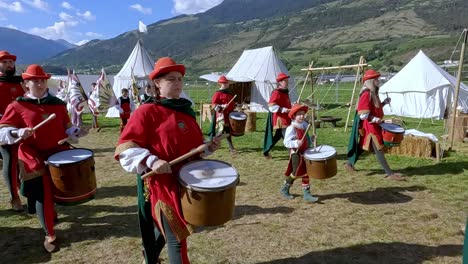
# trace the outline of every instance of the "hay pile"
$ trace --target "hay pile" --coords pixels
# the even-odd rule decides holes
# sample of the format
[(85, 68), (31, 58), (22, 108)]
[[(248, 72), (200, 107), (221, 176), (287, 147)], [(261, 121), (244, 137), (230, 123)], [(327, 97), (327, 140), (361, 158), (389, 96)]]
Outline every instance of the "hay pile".
[(418, 137), (411, 135), (405, 135), (404, 139), (399, 146), (386, 149), (386, 153), (391, 154), (408, 156), (419, 157), (436, 157), (436, 143), (425, 137)]

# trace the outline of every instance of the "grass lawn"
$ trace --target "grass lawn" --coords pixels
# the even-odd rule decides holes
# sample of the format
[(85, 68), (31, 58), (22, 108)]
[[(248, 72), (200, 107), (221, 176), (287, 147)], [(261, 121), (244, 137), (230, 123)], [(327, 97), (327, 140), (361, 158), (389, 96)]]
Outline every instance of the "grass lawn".
[[(466, 220), (468, 209), (468, 147), (460, 143), (438, 163), (431, 159), (386, 155), (390, 166), (408, 177), (407, 182), (397, 182), (384, 179), (383, 172), (373, 155), (365, 155), (357, 164), (357, 173), (350, 174), (343, 170), (348, 137), (343, 128), (347, 110), (339, 104), (323, 104), (320, 115), (333, 115), (344, 117), (337, 128), (328, 126), (317, 129), (318, 143), (334, 146), (337, 150), (338, 175), (327, 180), (311, 180), (312, 192), (321, 199), (314, 205), (303, 201), (299, 181), (290, 190), (296, 197), (292, 200), (284, 200), (279, 193), (287, 163), (288, 155), (281, 143), (272, 150), (273, 160), (267, 160), (262, 157), (263, 134), (266, 114), (257, 114), (257, 132), (246, 133), (243, 137), (234, 138), (234, 144), (239, 152), (237, 156), (230, 156), (226, 144), (210, 158), (226, 161), (240, 172), (240, 183), (237, 187), (235, 217), (223, 226), (199, 229), (188, 239), (189, 255), (193, 263), (409, 263), (461, 263), (463, 239), (460, 229)], [(98, 188), (95, 200), (76, 206), (56, 206), (60, 222), (55, 226), (61, 250), (51, 255), (46, 254), (41, 246), (44, 238), (36, 216), (9, 210), (7, 193), (2, 182), (0, 190), (0, 258), (2, 263), (139, 263), (143, 261), (136, 212), (136, 176), (125, 172), (112, 157), (119, 133), (118, 120), (99, 117), (101, 131), (92, 131), (75, 146), (92, 149), (95, 156)], [(442, 122), (423, 121), (419, 129), (440, 136), (443, 132)], [(416, 127), (420, 120), (405, 120), (409, 129)], [(85, 124), (91, 124), (90, 117), (85, 115)], [(168, 261), (165, 249), (161, 256)], [(204, 123), (203, 130), (208, 131), (208, 123)], [(334, 94), (329, 101), (335, 102)]]

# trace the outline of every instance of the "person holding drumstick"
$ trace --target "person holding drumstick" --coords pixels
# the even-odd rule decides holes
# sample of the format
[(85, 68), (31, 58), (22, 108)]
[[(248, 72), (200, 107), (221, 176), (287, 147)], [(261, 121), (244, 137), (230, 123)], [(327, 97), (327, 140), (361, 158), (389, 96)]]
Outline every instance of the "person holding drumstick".
[[(22, 80), (21, 76), (15, 76), (16, 70), (15, 63), (17, 57), (4, 50), (0, 52), (0, 117), (4, 114), (8, 105), (18, 97), (24, 95), (24, 91), (22, 87)], [(23, 211), (23, 206), (18, 193), (18, 171), (17, 167), (18, 157), (17, 159), (18, 144), (6, 145), (0, 146), (0, 151), (3, 162), (3, 174), (10, 196), (10, 204), (12, 209), (17, 212)]]
[(57, 243), (54, 228), (54, 222), (57, 218), (57, 214), (54, 208), (52, 181), (45, 162), (50, 155), (70, 148), (68, 144), (59, 146), (59, 141), (67, 137), (76, 139), (80, 129), (71, 125), (65, 102), (48, 93), (47, 80), (52, 76), (44, 72), (43, 68), (36, 64), (28, 65), (26, 70), (22, 75), (27, 91), (24, 97), (18, 97), (16, 101), (8, 105), (4, 115), (0, 121), (0, 144), (13, 144), (19, 142), (19, 166), (22, 177), (21, 189), (23, 195), (28, 198), (28, 204), (33, 204), (41, 225), (45, 232), (44, 248), (48, 252), (53, 252), (57, 250)]
[(237, 153), (234, 147), (232, 142), (232, 138), (230, 134), (229, 114), (235, 109), (235, 102), (231, 101), (234, 97), (231, 94), (229, 90), (229, 82), (226, 77), (223, 75), (217, 80), (220, 85), (220, 89), (213, 94), (212, 99), (212, 104), (214, 109), (216, 113), (214, 123), (220, 129), (216, 129), (215, 130), (213, 126), (210, 133), (211, 137), (215, 135), (217, 131), (221, 133), (228, 133), (227, 140), (229, 149), (233, 155)]
[[(269, 110), (266, 128), (265, 132), (263, 154), (265, 158), (269, 159), (273, 158), (269, 153), (271, 150), (281, 138), (284, 138), (286, 128), (290, 125), (291, 121), (287, 114), (291, 108), (291, 102), (290, 102), (288, 85), (290, 76), (289, 76), (284, 73), (280, 72), (276, 78), (277, 84), (277, 88), (273, 91), (269, 100), (268, 106)], [(275, 130), (275, 134), (273, 136), (273, 129)]]
[[(150, 202), (152, 218), (157, 227), (154, 231), (154, 241), (145, 244), (145, 237), (143, 237), (145, 250), (145, 259), (147, 263), (156, 263), (164, 244), (168, 243), (168, 252), (170, 263), (189, 263), (186, 238), (193, 232), (193, 227), (185, 221), (182, 214), (179, 187), (177, 176), (182, 163), (171, 166), (169, 162), (189, 152), (204, 143), (203, 135), (196, 121), (195, 114), (190, 101), (181, 97), (185, 72), (185, 65), (177, 64), (172, 58), (164, 57), (156, 61), (154, 68), (149, 77), (160, 91), (155, 103), (144, 104), (135, 111), (121, 135), (114, 156), (125, 170), (129, 172), (140, 174), (150, 171), (155, 175), (145, 178), (145, 184), (147, 191), (146, 199)], [(207, 143), (206, 154), (213, 152), (219, 148), (219, 138), (214, 138), (212, 142)], [(194, 158), (199, 159), (200, 153)]]
[(303, 157), (304, 151), (310, 147), (312, 141), (307, 132), (309, 124), (305, 120), (306, 114), (309, 108), (305, 105), (295, 104), (287, 115), (292, 119), (291, 125), (286, 128), (284, 144), (290, 151), (290, 156), (288, 166), (285, 173), (286, 179), (280, 191), (283, 196), (288, 199), (292, 199), (294, 198), (290, 193), (290, 187), (297, 178), (301, 178), (302, 181), (303, 195), (304, 200), (308, 202), (317, 202), (319, 198), (312, 196), (310, 191), (309, 176), (307, 175), (306, 164)]
[(383, 105), (390, 104), (391, 99), (387, 97), (383, 102), (380, 101), (378, 93), (380, 83), (379, 82), (380, 73), (371, 69), (365, 72), (363, 78), (363, 87), (360, 93), (352, 131), (350, 137), (347, 156), (349, 161), (345, 165), (345, 169), (351, 172), (355, 171), (354, 167), (360, 155), (365, 151), (374, 152), (378, 160), (385, 172), (386, 178), (400, 181), (405, 179), (401, 174), (392, 172), (384, 156), (383, 147), (384, 149), (382, 134), (382, 130), (379, 124), (383, 122)]

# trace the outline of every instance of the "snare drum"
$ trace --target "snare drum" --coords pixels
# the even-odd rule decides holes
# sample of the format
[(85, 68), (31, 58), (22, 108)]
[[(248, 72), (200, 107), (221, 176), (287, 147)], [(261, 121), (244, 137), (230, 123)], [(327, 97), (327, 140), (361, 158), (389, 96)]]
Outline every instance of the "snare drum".
[(188, 163), (182, 167), (179, 173), (179, 181), (181, 185), (181, 203), (184, 219), (189, 223), (196, 226), (215, 226), (224, 224), (233, 218), (235, 203), (235, 190), (239, 180), (239, 175), (236, 169), (224, 162), (215, 160), (199, 160)]
[(48, 166), (54, 187), (53, 193), (55, 202), (64, 205), (72, 205), (84, 203), (94, 198), (94, 194), (96, 193), (96, 182), (93, 152), (88, 149), (82, 149), (78, 148), (59, 152), (50, 156), (47, 161)]
[(380, 123), (381, 129), (382, 127), (382, 132), (383, 142), (385, 146), (391, 147), (395, 146), (399, 146), (404, 137), (404, 135), (405, 129), (400, 126), (396, 124), (388, 123)]
[(247, 121), (247, 116), (246, 114), (242, 112), (238, 112), (234, 111), (229, 114), (229, 121), (231, 129), (231, 135), (234, 136), (240, 136), (244, 135), (246, 123)]
[(305, 151), (303, 155), (305, 160), (306, 164), (307, 175), (312, 178), (319, 179), (326, 179), (335, 176), (337, 173), (336, 150), (331, 146), (325, 145), (321, 145), (314, 148), (310, 148)]

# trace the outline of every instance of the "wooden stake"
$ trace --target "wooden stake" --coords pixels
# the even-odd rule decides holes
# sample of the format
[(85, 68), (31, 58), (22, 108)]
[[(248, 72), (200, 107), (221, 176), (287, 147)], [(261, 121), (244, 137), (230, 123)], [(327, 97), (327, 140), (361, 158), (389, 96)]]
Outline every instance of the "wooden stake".
[(359, 60), (359, 64), (357, 66), (356, 76), (355, 80), (352, 94), (348, 111), (345, 127), (345, 132), (347, 132), (348, 124), (349, 126), (349, 121), (351, 113), (353, 106), (354, 99), (355, 95), (355, 91), (359, 80), (360, 73), (362, 69), (363, 66), (367, 66), (367, 64), (364, 64), (364, 58), (362, 55)]
[[(307, 71), (307, 74), (304, 82), (300, 93), (296, 102), (297, 103), (299, 103), (301, 97), (304, 89), (309, 77), (310, 74), (311, 76), (311, 71)], [(310, 68), (312, 67), (314, 62), (312, 60), (309, 65), (309, 69)]]

